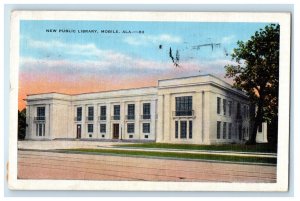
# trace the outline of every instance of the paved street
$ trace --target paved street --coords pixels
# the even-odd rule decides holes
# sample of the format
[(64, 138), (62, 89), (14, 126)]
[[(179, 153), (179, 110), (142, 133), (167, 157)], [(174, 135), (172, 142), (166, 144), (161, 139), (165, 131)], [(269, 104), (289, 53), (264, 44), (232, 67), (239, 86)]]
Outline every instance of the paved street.
[(206, 162), (161, 159), (125, 157), (106, 155), (72, 154), (20, 150), (18, 152), (18, 179), (58, 179), (93, 180), (133, 180), (156, 181), (191, 181), (214, 182), (268, 182), (266, 183), (276, 182), (276, 166), (251, 165), (233, 164)]

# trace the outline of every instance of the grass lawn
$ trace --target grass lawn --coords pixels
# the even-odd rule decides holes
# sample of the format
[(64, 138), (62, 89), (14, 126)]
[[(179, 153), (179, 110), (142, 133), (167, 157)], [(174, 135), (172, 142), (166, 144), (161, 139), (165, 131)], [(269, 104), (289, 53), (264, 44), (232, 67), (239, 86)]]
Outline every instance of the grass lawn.
[(155, 157), (175, 158), (180, 159), (188, 159), (209, 160), (223, 161), (238, 162), (250, 162), (259, 163), (276, 164), (277, 162), (276, 158), (267, 158), (257, 157), (235, 156), (228, 156), (216, 155), (202, 154), (180, 153), (176, 153), (152, 152), (142, 151), (132, 150), (134, 151), (129, 150), (125, 150), (105, 149), (64, 149), (62, 150), (58, 150), (59, 152), (68, 153), (83, 153), (104, 154), (125, 155), (134, 156)]
[(224, 151), (229, 151), (248, 152), (254, 152), (273, 153), (277, 153), (277, 147), (266, 143), (253, 145), (234, 144), (218, 145), (200, 145), (182, 144), (178, 144), (158, 143), (137, 143), (135, 144), (129, 144), (117, 145), (115, 146), (124, 147), (147, 148), (157, 148), (178, 149), (199, 150), (203, 150)]

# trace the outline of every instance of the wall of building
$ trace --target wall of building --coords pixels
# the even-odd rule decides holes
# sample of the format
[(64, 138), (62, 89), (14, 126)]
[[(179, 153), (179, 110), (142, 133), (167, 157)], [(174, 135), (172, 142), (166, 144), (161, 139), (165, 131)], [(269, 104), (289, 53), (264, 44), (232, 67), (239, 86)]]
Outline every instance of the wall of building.
[[(208, 101), (212, 104), (209, 105), (210, 109), (210, 137), (209, 144), (230, 143), (239, 143), (244, 141), (249, 138), (250, 128), (249, 124), (250, 118), (250, 106), (248, 100), (244, 97), (226, 90), (221, 89), (217, 87), (212, 87), (210, 93), (209, 91), (210, 96), (210, 100)], [(241, 120), (237, 118), (237, 108), (238, 102), (240, 105)], [(217, 137), (217, 122), (220, 122), (220, 138)], [(245, 129), (245, 133), (242, 133), (241, 140), (239, 137), (239, 126), (241, 126), (242, 130)], [(220, 112), (218, 115), (217, 107), (217, 103), (219, 97), (220, 103)], [(226, 99), (226, 112), (224, 112), (224, 108), (223, 103)], [(231, 103), (231, 116), (229, 109), (229, 103)], [(231, 131), (229, 134), (229, 124), (231, 124)], [(247, 108), (244, 114), (244, 106)], [(226, 132), (222, 132), (226, 126)], [(224, 122), (226, 125), (224, 127)]]
[(267, 123), (265, 122), (263, 122), (261, 126), (262, 127), (261, 132), (260, 132), (259, 128), (257, 131), (256, 142), (259, 143), (266, 143), (268, 142), (267, 135)]
[[(183, 85), (179, 87), (168, 87), (160, 88), (158, 94), (158, 117), (157, 138), (157, 142), (172, 143), (178, 143), (201, 144), (205, 144), (207, 140), (205, 134), (205, 133), (209, 133), (209, 127), (206, 126), (209, 120), (209, 111), (204, 103), (209, 101), (209, 96), (206, 95), (209, 90), (209, 85), (197, 86), (185, 86)], [(192, 107), (193, 115), (184, 117), (175, 115), (176, 107), (176, 97), (181, 97), (184, 96), (192, 96)], [(182, 121), (187, 122), (187, 138), (180, 138), (180, 130), (177, 139), (175, 136), (175, 130), (176, 122), (178, 122), (179, 129)], [(189, 124), (190, 120), (192, 123), (192, 138), (189, 138)]]
[[(236, 108), (237, 103), (241, 103), (241, 111), (244, 105), (247, 107), (247, 112), (249, 113), (249, 104), (247, 101), (247, 97), (241, 92), (228, 87), (228, 84), (216, 78), (208, 76), (201, 77), (191, 77), (187, 79), (168, 80), (159, 82), (158, 91), (158, 117), (157, 138), (157, 142), (172, 143), (206, 144), (231, 143), (236, 142), (240, 142), (248, 136), (244, 135), (241, 140), (238, 137), (237, 129)], [(176, 109), (176, 97), (180, 97), (183, 96), (192, 96), (192, 109), (194, 113), (191, 117), (174, 117), (173, 113)], [(192, 138), (187, 137), (183, 139), (175, 137), (176, 120), (179, 124), (183, 121), (192, 121), (193, 127)], [(249, 132), (249, 115), (248, 116), (243, 117), (240, 123), (242, 128), (248, 128), (248, 134)], [(221, 134), (220, 138), (217, 138), (217, 121), (221, 122)], [(217, 114), (217, 97), (221, 98), (221, 109), (220, 114)], [(228, 104), (230, 100), (232, 103), (232, 111), (230, 116), (227, 114), (229, 109)], [(223, 102), (224, 98), (227, 102), (226, 107), (226, 115), (224, 115), (223, 106)], [(230, 122), (232, 126), (231, 137), (229, 140), (228, 128)], [(226, 126), (225, 138), (223, 138), (223, 128), (225, 122)]]
[[(26, 108), (26, 122), (27, 126), (26, 131), (26, 139), (32, 139), (36, 140), (47, 139), (52, 139), (50, 129), (50, 122), (49, 120), (51, 115), (50, 114), (50, 106), (52, 101), (42, 101), (35, 105), (28, 105)], [(39, 107), (45, 107), (45, 120), (43, 121), (36, 121), (35, 119), (37, 116), (37, 108)], [(37, 133), (37, 124), (43, 124), (44, 126), (44, 134), (43, 136), (39, 136)]]
[[(61, 124), (62, 121), (65, 122), (66, 127), (68, 127), (68, 122), (69, 115), (65, 112), (64, 108), (59, 105), (64, 104), (70, 104), (70, 96), (62, 94), (52, 93), (48, 93), (46, 94), (39, 94), (29, 95), (26, 100), (27, 104), (26, 109), (26, 121), (27, 125), (26, 132), (26, 139), (42, 140), (47, 139), (54, 139), (56, 135), (68, 135), (68, 129), (62, 128)], [(36, 121), (35, 119), (37, 116), (37, 107), (45, 107), (45, 117), (43, 121)], [(45, 136), (37, 136), (37, 124), (44, 124)]]
[[(82, 133), (81, 138), (86, 139), (113, 139), (113, 133), (114, 123), (119, 125), (118, 139), (135, 140), (155, 140), (156, 112), (157, 95), (152, 93), (154, 93), (153, 88), (147, 88), (143, 90), (138, 89), (138, 95), (136, 90), (131, 91), (129, 90), (123, 90), (111, 92), (107, 92), (101, 93), (97, 95), (93, 95), (94, 100), (84, 94), (85, 97), (80, 96), (73, 99), (73, 117), (76, 117), (76, 107), (82, 107), (82, 121), (78, 122), (73, 120), (73, 133), (76, 133), (76, 127), (79, 123), (82, 127)], [(141, 116), (143, 113), (143, 103), (150, 103), (151, 114), (151, 118), (148, 120), (144, 120)], [(127, 118), (128, 112), (128, 104), (134, 104), (135, 112), (133, 121)], [(115, 120), (112, 118), (114, 111), (114, 105), (120, 105), (120, 120)], [(94, 107), (94, 121), (87, 121), (88, 111), (88, 107)], [(106, 106), (106, 120), (100, 120), (100, 106)], [(150, 123), (150, 133), (143, 133), (143, 123)], [(134, 123), (134, 133), (127, 133), (127, 127), (129, 123)], [(94, 130), (92, 133), (88, 133), (88, 124), (93, 124)], [(100, 124), (106, 124), (106, 132), (100, 132)]]
[(50, 124), (51, 132), (50, 131), (52, 140), (53, 139), (62, 138), (75, 138), (70, 129), (70, 125), (72, 121), (72, 113), (70, 113), (70, 109), (71, 103), (68, 101), (62, 101), (58, 100), (53, 102), (54, 103), (50, 105), (50, 116), (51, 116), (49, 124)]
[[(193, 77), (165, 80), (159, 81), (158, 87), (153, 87), (84, 94), (74, 95), (67, 95), (54, 93), (31, 95), (27, 97), (27, 139), (57, 139), (65, 138), (74, 139), (78, 138), (77, 134), (78, 126), (81, 126), (81, 134), (80, 139), (97, 139), (148, 140), (167, 143), (178, 143), (199, 144), (238, 143), (242, 142), (248, 138), (250, 132), (249, 125), (249, 115), (243, 116), (239, 122), (236, 117), (237, 109), (237, 103), (241, 103), (241, 115), (243, 115), (243, 109), (245, 105), (247, 109), (247, 114), (249, 114), (249, 104), (245, 95), (241, 92), (231, 88), (231, 86), (223, 81), (213, 76), (197, 76)], [(41, 105), (45, 107), (46, 112), (45, 121), (45, 136), (40, 137), (36, 135), (34, 118), (36, 115), (36, 108)], [(176, 98), (186, 96), (192, 97), (192, 111), (191, 115), (178, 115), (176, 112)], [(151, 107), (151, 119), (142, 119), (144, 103), (150, 103)], [(120, 119), (115, 121), (112, 117), (114, 112), (114, 105), (120, 105)], [(134, 119), (127, 119), (129, 104), (134, 104), (135, 108)], [(100, 120), (100, 106), (106, 106), (106, 120)], [(88, 120), (88, 107), (94, 107), (94, 116), (93, 120)], [(75, 117), (77, 116), (77, 107), (82, 107), (82, 118), (79, 122)], [(143, 133), (143, 124), (150, 124), (150, 133)], [(186, 137), (180, 136), (181, 130), (181, 125), (186, 125)], [(221, 122), (220, 137), (217, 137), (217, 121)], [(134, 124), (134, 132), (128, 133), (128, 124)], [(100, 132), (100, 124), (106, 124), (106, 132)], [(114, 124), (120, 125), (116, 137), (114, 134)], [(220, 115), (217, 111), (217, 99), (220, 98)], [(232, 101), (232, 106), (231, 115), (229, 115), (229, 101)], [(88, 133), (88, 125), (93, 124), (93, 131)], [(226, 113), (224, 116), (223, 103), (226, 99)], [(224, 123), (226, 123), (226, 128), (225, 137), (223, 137), (223, 131)], [(231, 137), (230, 139), (228, 127), (231, 122)], [(239, 124), (243, 132), (239, 138)], [(174, 135), (177, 127), (178, 136)]]

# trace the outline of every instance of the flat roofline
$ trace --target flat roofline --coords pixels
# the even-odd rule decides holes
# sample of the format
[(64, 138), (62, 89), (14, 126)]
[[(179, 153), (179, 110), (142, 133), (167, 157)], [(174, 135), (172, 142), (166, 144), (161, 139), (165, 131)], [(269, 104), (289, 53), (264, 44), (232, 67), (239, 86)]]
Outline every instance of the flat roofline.
[(203, 77), (210, 76), (215, 78), (230, 85), (232, 85), (227, 82), (212, 74), (203, 74), (201, 75), (195, 75), (182, 77), (172, 78), (163, 79), (159, 79), (158, 82), (162, 81), (175, 80), (180, 79), (184, 79), (198, 77)]
[(40, 93), (28, 94), (27, 95), (27, 96), (36, 95), (49, 94), (59, 94), (66, 95), (70, 95), (70, 94), (58, 92), (44, 92)]
[(157, 88), (157, 86), (150, 86), (146, 87), (138, 87), (134, 88), (122, 89), (117, 89), (104, 91), (92, 92), (87, 92), (76, 94), (70, 94), (71, 96), (74, 95), (91, 94), (96, 93), (102, 93), (111, 92), (122, 91), (133, 90), (140, 89), (153, 88)]
[(104, 91), (90, 92), (79, 93), (75, 94), (71, 94), (56, 92), (46, 92), (34, 94), (27, 94), (27, 96), (35, 95), (52, 94), (58, 94), (72, 96), (87, 94), (104, 93), (111, 92), (122, 91), (133, 90), (142, 89), (153, 88), (157, 88), (157, 86), (149, 86), (145, 87), (139, 87), (135, 88), (121, 89), (108, 90)]

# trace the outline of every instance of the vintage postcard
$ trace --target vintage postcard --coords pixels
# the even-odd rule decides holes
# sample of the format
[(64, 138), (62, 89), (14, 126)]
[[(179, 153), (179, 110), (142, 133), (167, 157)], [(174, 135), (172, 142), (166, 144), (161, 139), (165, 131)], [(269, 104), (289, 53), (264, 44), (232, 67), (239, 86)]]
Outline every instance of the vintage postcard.
[(289, 144), (290, 18), (290, 13), (237, 13), (155, 12), (29, 11), (14, 11), (11, 15), (10, 90), (10, 124), (8, 181), (10, 189), (35, 190), (108, 190), (161, 191), (288, 191)]

